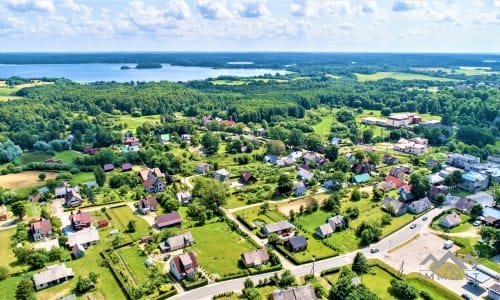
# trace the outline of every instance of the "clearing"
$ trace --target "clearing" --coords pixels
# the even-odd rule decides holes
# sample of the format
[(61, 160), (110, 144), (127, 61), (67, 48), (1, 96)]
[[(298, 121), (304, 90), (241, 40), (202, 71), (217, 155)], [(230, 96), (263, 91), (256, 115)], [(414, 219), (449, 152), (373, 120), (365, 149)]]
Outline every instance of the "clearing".
[(362, 82), (369, 81), (375, 81), (383, 79), (391, 78), (397, 80), (415, 80), (438, 81), (459, 81), (455, 79), (429, 76), (427, 75), (409, 73), (395, 72), (377, 72), (372, 74), (367, 74), (355, 73), (356, 77), (357, 77), (358, 81)]
[(0, 176), (0, 186), (14, 190), (18, 190), (27, 187), (35, 186), (43, 184), (45, 182), (39, 180), (37, 176), (41, 173), (47, 174), (46, 179), (53, 179), (59, 174), (55, 172), (29, 171), (24, 171), (26, 172), (16, 173)]

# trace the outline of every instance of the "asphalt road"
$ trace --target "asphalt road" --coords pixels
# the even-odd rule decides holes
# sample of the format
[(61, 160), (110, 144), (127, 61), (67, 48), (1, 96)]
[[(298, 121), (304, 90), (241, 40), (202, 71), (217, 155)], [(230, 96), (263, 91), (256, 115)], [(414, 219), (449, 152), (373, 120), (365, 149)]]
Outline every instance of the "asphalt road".
[[(383, 255), (391, 255), (386, 251), (408, 240), (421, 230), (425, 230), (433, 218), (447, 208), (435, 208), (424, 215), (428, 217), (427, 221), (422, 221), (423, 216), (392, 234), (386, 237), (382, 240), (365, 248), (359, 250), (368, 258), (377, 258), (383, 260)], [(215, 283), (180, 294), (172, 298), (180, 300), (203, 299), (211, 299), (212, 295), (223, 293), (229, 291), (239, 291), (243, 288), (243, 284), (246, 279), (251, 278), (256, 283), (260, 280), (270, 276), (274, 273), (267, 273), (258, 275)], [(315, 262), (314, 271), (317, 276), (323, 270), (330, 268), (339, 267), (352, 263), (357, 250), (343, 255)], [(308, 263), (300, 266), (294, 266), (289, 270), (296, 276), (303, 276), (312, 272), (312, 263)], [(378, 248), (380, 251), (374, 254), (370, 253), (370, 248)], [(414, 223), (418, 225), (416, 229), (410, 229), (410, 225)]]

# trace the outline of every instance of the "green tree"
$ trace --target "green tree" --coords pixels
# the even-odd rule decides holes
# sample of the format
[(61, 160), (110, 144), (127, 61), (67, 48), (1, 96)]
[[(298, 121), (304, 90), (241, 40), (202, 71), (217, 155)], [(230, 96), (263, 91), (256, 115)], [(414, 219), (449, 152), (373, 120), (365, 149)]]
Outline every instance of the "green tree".
[(344, 172), (344, 173), (349, 172), (350, 168), (350, 164), (348, 160), (342, 156), (335, 161), (333, 167), (334, 165), (335, 170), (338, 170)]
[(19, 219), (23, 219), (26, 213), (26, 209), (24, 204), (22, 201), (18, 201), (13, 204), (11, 208), (13, 214), (19, 218)]
[(219, 148), (219, 137), (214, 134), (210, 132), (207, 132), (202, 138), (201, 144), (203, 145), (204, 149), (204, 153), (208, 154), (206, 155), (211, 155), (217, 153)]
[(99, 187), (103, 187), (105, 183), (106, 177), (105, 173), (102, 167), (98, 166), (94, 168), (94, 175), (96, 182), (97, 183)]
[(90, 290), (93, 286), (93, 284), (91, 280), (87, 277), (85, 277), (79, 276), (77, 282), (76, 287), (76, 291), (81, 294), (82, 294)]
[(336, 161), (338, 157), (339, 151), (339, 147), (335, 145), (328, 145), (325, 150), (325, 157), (327, 158), (332, 162)]
[(381, 224), (382, 226), (389, 225), (392, 223), (392, 217), (391, 215), (386, 213), (387, 214), (383, 214), (381, 218)]
[(269, 154), (273, 154), (278, 156), (285, 152), (286, 148), (285, 149), (285, 144), (280, 140), (272, 140), (268, 142), (266, 146), (267, 147), (267, 151)]
[(472, 220), (476, 220), (479, 217), (483, 215), (483, 208), (481, 204), (479, 203), (475, 203), (471, 208), (469, 215)]
[(26, 278), (23, 278), (19, 283), (16, 288), (16, 292), (15, 294), (16, 300), (34, 300), (36, 299), (34, 287), (32, 281)]
[(357, 252), (352, 265), (352, 271), (353, 271), (359, 275), (360, 275), (364, 274), (368, 272), (370, 267), (366, 258), (361, 252)]
[(428, 192), (431, 188), (431, 184), (427, 176), (423, 173), (413, 173), (410, 177), (409, 183), (412, 187), (411, 186), (411, 191), (417, 199), (419, 199), (425, 197)]
[(446, 200), (446, 196), (442, 193), (439, 193), (436, 197), (436, 202), (438, 205), (442, 205)]
[(406, 300), (412, 300), (418, 298), (419, 292), (418, 290), (405, 280), (393, 279), (392, 278), (391, 282), (391, 286), (389, 290), (391, 294), (395, 296), (397, 299)]
[(39, 180), (44, 181), (46, 178), (46, 174), (42, 172), (42, 174), (41, 172), (38, 176)]
[(127, 225), (127, 232), (132, 233), (136, 231), (136, 221), (134, 220), (130, 220)]
[(51, 218), (50, 214), (47, 210), (46, 208), (42, 208), (40, 214), (40, 216), (41, 218), (49, 220)]
[(360, 189), (354, 189), (351, 194), (350, 200), (353, 201), (359, 201), (361, 198), (361, 194), (359, 190)]
[(268, 236), (268, 243), (272, 245), (274, 245), (280, 242), (281, 239), (280, 238), (276, 233), (270, 233)]
[(495, 230), (493, 227), (485, 226), (481, 226), (480, 231), (480, 235), (483, 240), (488, 242), (494, 239), (495, 234)]
[(356, 277), (356, 275), (353, 271), (345, 267), (341, 269), (341, 272), (337, 281), (335, 284), (333, 284), (329, 292), (328, 300), (345, 300), (349, 295), (354, 288), (352, 281), (352, 279)]
[(369, 290), (364, 284), (361, 284), (354, 287), (349, 294), (345, 299), (346, 300), (379, 300), (380, 298), (374, 293)]
[(247, 278), (244, 282), (244, 287), (245, 289), (249, 288), (253, 288), (254, 286), (254, 285), (253, 281), (249, 278)]
[(307, 149), (311, 151), (317, 151), (321, 148), (323, 144), (320, 136), (316, 134), (309, 134), (305, 139), (305, 144)]
[(303, 133), (301, 130), (294, 128), (289, 133), (287, 140), (287, 144), (293, 147), (298, 148), (302, 147), (304, 144), (304, 142), (305, 138)]
[(383, 190), (379, 189), (380, 188), (375, 188), (373, 191), (373, 196), (372, 200), (378, 202), (382, 200), (384, 196), (384, 194)]
[(259, 207), (260, 209), (260, 214), (265, 214), (269, 209), (269, 203), (270, 202), (266, 201)]
[(281, 275), (280, 279), (278, 282), (278, 286), (281, 288), (286, 288), (295, 285), (296, 283), (295, 277), (289, 270), (285, 270)]
[(0, 281), (2, 281), (9, 277), (9, 271), (6, 267), (2, 266), (0, 268)]
[(278, 179), (277, 186), (278, 189), (280, 193), (287, 193), (291, 191), (293, 187), (293, 184), (287, 174), (281, 174)]
[(36, 250), (37, 251), (34, 251), (29, 255), (27, 259), (27, 263), (35, 269), (39, 269), (44, 267), (46, 262), (48, 261), (48, 255), (44, 252)]
[(197, 177), (192, 192), (193, 197), (202, 205), (207, 209), (218, 214), (222, 214), (220, 208), (226, 204), (227, 198), (227, 186), (224, 184), (219, 182), (215, 182), (211, 179), (202, 177)]
[(365, 130), (364, 130), (362, 134), (363, 143), (368, 144), (370, 144), (373, 138), (374, 134), (373, 130), (370, 128)]

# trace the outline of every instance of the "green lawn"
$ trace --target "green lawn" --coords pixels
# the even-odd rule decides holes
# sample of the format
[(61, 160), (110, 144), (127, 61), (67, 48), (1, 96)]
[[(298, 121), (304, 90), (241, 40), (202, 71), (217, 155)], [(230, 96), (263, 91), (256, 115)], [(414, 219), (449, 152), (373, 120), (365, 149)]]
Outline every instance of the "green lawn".
[(51, 155), (44, 153), (39, 153), (27, 152), (23, 152), (20, 158), (21, 164), (25, 165), (26, 164), (34, 162), (43, 162), (47, 159), (51, 157)]
[(135, 130), (140, 126), (147, 122), (158, 123), (160, 122), (160, 115), (153, 115), (137, 117), (133, 117), (130, 115), (123, 115), (118, 117), (114, 120), (115, 125), (116, 124), (125, 124), (127, 127), (123, 130), (129, 130), (135, 133)]
[(133, 246), (124, 247), (119, 249), (118, 252), (121, 257), (126, 264), (132, 275), (138, 284), (140, 284), (148, 280), (148, 275), (150, 274), (150, 270), (146, 266), (145, 262), (147, 258), (140, 250)]
[(415, 80), (438, 81), (458, 81), (458, 80), (446, 78), (436, 77), (420, 74), (407, 73), (397, 72), (378, 72), (373, 74), (365, 74), (355, 73), (356, 77), (357, 77), (358, 81), (362, 82), (369, 81), (374, 81), (388, 78), (392, 78), (398, 80)]
[(129, 221), (134, 220), (136, 221), (136, 231), (133, 233), (128, 234), (133, 240), (137, 240), (146, 235), (151, 231), (151, 228), (147, 222), (139, 216), (135, 215), (131, 208), (125, 205), (125, 206), (118, 207), (107, 210), (108, 214), (112, 217), (111, 224), (116, 228), (122, 233), (125, 233)]
[(317, 211), (313, 213), (307, 214), (303, 214), (302, 216), (298, 216), (298, 222), (310, 233), (314, 233), (315, 228), (323, 224), (325, 224), (327, 219), (332, 216), (332, 213), (324, 211), (320, 209), (320, 210)]
[(70, 181), (70, 182), (72, 185), (76, 185), (84, 183), (90, 181), (95, 180), (95, 178), (93, 172), (80, 172), (80, 173), (73, 175)]
[(329, 115), (325, 116), (321, 116), (321, 122), (312, 126), (315, 133), (319, 135), (326, 136), (330, 133), (331, 126), (333, 122), (333, 117), (332, 115)]
[(59, 152), (54, 155), (53, 159), (59, 159), (61, 160), (65, 163), (72, 163), (75, 158), (77, 157), (81, 157), (84, 155), (79, 152), (74, 151), (70, 150), (64, 150), (66, 151)]
[(362, 283), (366, 285), (370, 290), (376, 294), (382, 299), (397, 299), (389, 293), (390, 281), (395, 278), (389, 273), (377, 266), (373, 266), (371, 274), (364, 274), (361, 278)]
[(422, 278), (420, 274), (410, 274), (407, 279), (408, 282), (415, 287), (420, 291), (426, 291), (433, 299), (440, 300), (458, 300), (462, 298), (449, 290), (442, 286), (436, 282), (428, 280)]
[[(233, 214), (239, 216), (249, 223), (255, 225), (254, 221), (261, 222), (268, 224), (273, 223), (282, 220), (287, 219), (278, 212), (274, 210), (277, 205), (270, 204), (269, 210), (264, 214), (260, 214), (260, 207), (258, 206), (253, 207), (238, 211)], [(260, 229), (255, 229), (258, 230)]]
[(7, 267), (11, 273), (19, 271), (23, 269), (29, 269), (24, 265), (19, 265), (10, 245), (12, 244), (11, 237), (15, 234), (16, 230), (14, 227), (13, 229), (5, 230), (0, 230), (0, 252), (2, 256), (2, 259), (0, 259), (0, 266)]
[(187, 249), (192, 250), (196, 253), (197, 259), (202, 268), (206, 270), (210, 273), (218, 274), (223, 277), (226, 274), (236, 273), (241, 270), (240, 263), (241, 254), (248, 251), (256, 249), (249, 241), (235, 232), (231, 231), (226, 223), (218, 222), (198, 227), (194, 227), (189, 229), (197, 243)]
[[(466, 215), (460, 214), (460, 218), (462, 222), (461, 224), (448, 230), (448, 232), (452, 233), (456, 233), (465, 232), (471, 229), (473, 226), (472, 224), (473, 220), (470, 220), (470, 217)], [(441, 226), (437, 223), (436, 223), (432, 225), (432, 229), (443, 232), (446, 232), (446, 228), (445, 228)]]
[(214, 85), (244, 85), (249, 83), (243, 80), (224, 80), (220, 79), (222, 80), (213, 80), (209, 82), (213, 84)]

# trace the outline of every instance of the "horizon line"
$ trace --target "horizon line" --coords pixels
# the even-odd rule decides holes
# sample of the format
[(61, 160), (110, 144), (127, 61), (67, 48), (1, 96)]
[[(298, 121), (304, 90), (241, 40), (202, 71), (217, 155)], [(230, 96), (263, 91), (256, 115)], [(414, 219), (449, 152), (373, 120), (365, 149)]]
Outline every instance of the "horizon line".
[(428, 51), (415, 52), (405, 51), (394, 51), (390, 52), (386, 51), (313, 51), (291, 51), (269, 50), (241, 51), (226, 50), (208, 51), (184, 50), (174, 51), (152, 50), (143, 51), (141, 50), (137, 51), (133, 50), (113, 50), (91, 51), (69, 50), (65, 51), (0, 51), (0, 54), (100, 54), (104, 53), (109, 54), (175, 54), (177, 53), (190, 54), (245, 54), (259, 53), (266, 54), (264, 53), (283, 54), (458, 54), (481, 55), (500, 55), (500, 52), (460, 52), (434, 51), (436, 52)]

